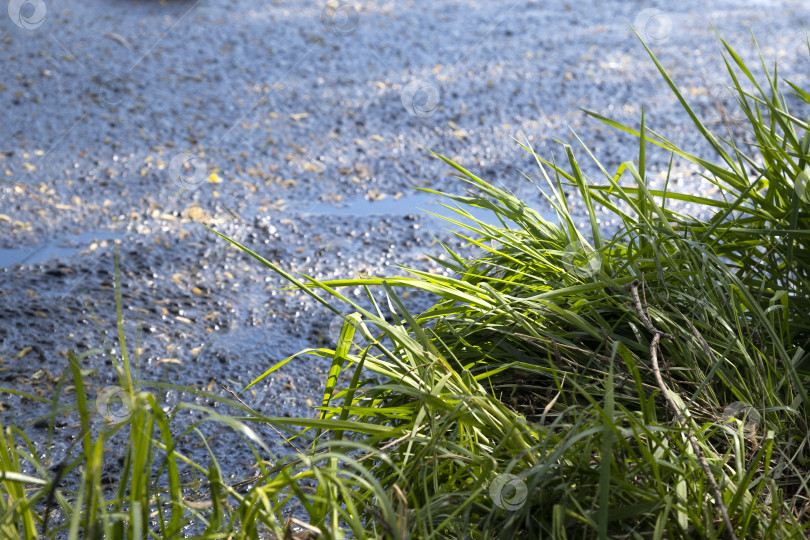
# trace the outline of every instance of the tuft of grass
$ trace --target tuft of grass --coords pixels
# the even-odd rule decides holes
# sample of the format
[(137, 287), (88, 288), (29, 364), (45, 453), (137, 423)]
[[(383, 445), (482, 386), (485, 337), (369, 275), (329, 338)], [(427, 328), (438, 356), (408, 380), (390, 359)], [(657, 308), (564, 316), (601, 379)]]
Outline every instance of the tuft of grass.
[[(329, 494), (359, 510), (366, 536), (406, 534), (420, 536), (672, 537), (798, 537), (807, 533), (808, 414), (807, 377), (807, 199), (801, 191), (809, 138), (804, 122), (789, 114), (774, 71), (762, 86), (726, 42), (726, 64), (750, 128), (746, 145), (759, 153), (751, 156), (731, 136), (712, 133), (698, 118), (651, 51), (653, 61), (721, 161), (717, 163), (686, 153), (644, 125), (634, 129), (590, 112), (602, 121), (639, 136), (638, 166), (628, 160), (611, 174), (583, 144), (585, 154), (605, 176), (602, 185), (585, 176), (572, 148), (564, 144), (564, 163), (536, 156), (544, 192), (560, 219), (552, 224), (514, 197), (440, 155), (471, 188), (466, 196), (445, 194), (459, 218), (446, 218), (464, 231), (457, 234), (477, 251), (471, 258), (448, 248), (434, 260), (451, 271), (446, 277), (408, 268), (409, 276), (328, 281), (293, 276), (235, 242), (230, 241), (337, 313), (339, 303), (356, 312), (345, 328), (361, 328), (372, 344), (360, 349), (318, 349), (303, 351), (333, 359), (330, 382), (346, 371), (353, 375), (351, 386), (337, 391), (329, 384), (320, 417), (342, 423), (332, 429), (331, 443), (349, 453), (350, 441), (372, 447), (365, 456), (398, 516), (396, 525), (364, 505), (376, 496), (365, 490)], [(654, 189), (646, 181), (645, 160), (650, 143), (699, 165), (720, 193), (716, 200)], [(400, 299), (403, 288), (433, 293), (437, 303), (424, 313), (411, 314)], [(589, 216), (590, 233), (582, 234), (570, 214), (565, 192), (573, 187), (583, 200)], [(343, 427), (346, 419), (389, 426), (396, 430), (383, 439)], [(667, 200), (689, 202), (714, 211), (705, 221), (673, 211)], [(615, 214), (622, 224), (612, 236), (597, 223), (597, 207)], [(362, 304), (340, 293), (341, 287), (365, 286), (368, 298)], [(743, 92), (735, 67), (754, 84), (760, 95)], [(496, 225), (476, 218), (468, 207), (491, 210)], [(385, 302), (376, 301), (371, 288), (383, 289)], [(330, 531), (341, 522), (333, 512)]]
[[(651, 196), (688, 202), (715, 210), (711, 219), (702, 220), (662, 207), (661, 219), (670, 222), (675, 230), (710, 247), (715, 254), (727, 261), (762, 305), (777, 301), (784, 306), (783, 320), (790, 323), (787, 339), (807, 350), (810, 343), (810, 325), (805, 316), (810, 310), (810, 173), (807, 169), (810, 150), (810, 125), (806, 115), (789, 110), (776, 65), (770, 68), (756, 45), (761, 60), (762, 80), (744, 63), (739, 54), (725, 41), (720, 39), (726, 53), (723, 59), (730, 78), (730, 89), (736, 94), (745, 129), (742, 140), (736, 139), (731, 129), (724, 134), (713, 133), (702, 123), (674, 82), (649, 48), (644, 45), (665, 80), (701, 134), (716, 154), (711, 157), (693, 155), (650, 129), (635, 129), (590, 111), (585, 112), (615, 128), (632, 134), (700, 167), (701, 175), (718, 189), (715, 199), (663, 191), (649, 191)], [(810, 102), (810, 94), (791, 81), (784, 81), (791, 93), (807, 106)], [(595, 189), (602, 203), (614, 188), (610, 184)], [(626, 193), (640, 197), (640, 188), (629, 188)], [(779, 331), (788, 331), (785, 324)]]

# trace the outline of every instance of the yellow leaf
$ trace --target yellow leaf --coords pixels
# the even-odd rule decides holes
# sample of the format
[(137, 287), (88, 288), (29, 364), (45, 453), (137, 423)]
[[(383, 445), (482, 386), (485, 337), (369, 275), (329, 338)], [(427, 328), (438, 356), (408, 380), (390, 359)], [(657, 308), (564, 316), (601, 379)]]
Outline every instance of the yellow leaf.
[(203, 209), (198, 206), (191, 206), (184, 210), (181, 215), (185, 218), (192, 221), (201, 222), (206, 222), (211, 220), (211, 216)]
[(162, 363), (177, 364), (181, 364), (180, 360), (176, 358), (162, 358), (164, 359), (160, 359), (155, 363), (155, 367), (156, 367)]

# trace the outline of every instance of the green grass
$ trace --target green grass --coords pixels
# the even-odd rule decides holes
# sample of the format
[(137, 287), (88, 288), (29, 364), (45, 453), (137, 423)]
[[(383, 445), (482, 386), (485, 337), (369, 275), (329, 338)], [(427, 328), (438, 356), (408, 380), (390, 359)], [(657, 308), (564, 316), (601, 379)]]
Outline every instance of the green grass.
[[(638, 155), (611, 173), (583, 146), (579, 152), (605, 175), (601, 180), (586, 177), (573, 149), (564, 144), (562, 162), (537, 156), (538, 183), (560, 218), (551, 224), (514, 196), (439, 155), (469, 187), (467, 195), (444, 194), (469, 253), (445, 249), (434, 261), (450, 270), (446, 276), (408, 268), (402, 277), (349, 279), (329, 282), (293, 275), (223, 236), (338, 315), (350, 308), (336, 348), (312, 348), (269, 368), (256, 382), (301, 356), (316, 355), (332, 360), (323, 401), (312, 418), (265, 418), (240, 402), (194, 391), (240, 412), (240, 417), (192, 404), (180, 404), (166, 414), (157, 406), (156, 388), (132, 379), (118, 303), (121, 356), (119, 385), (129, 414), (125, 421), (95, 429), (78, 359), (71, 357), (73, 389), (70, 406), (54, 398), (54, 411), (76, 410), (82, 427), (75, 454), (54, 471), (40, 461), (20, 429), (4, 426), (0, 448), (0, 534), (7, 537), (66, 536), (152, 537), (193, 536), (214, 538), (292, 535), (293, 525), (326, 537), (623, 538), (799, 538), (808, 535), (808, 381), (810, 218), (805, 169), (810, 143), (808, 124), (788, 111), (775, 70), (763, 63), (763, 84), (725, 42), (727, 67), (747, 121), (744, 141), (711, 132), (698, 118), (650, 50), (651, 57), (714, 152), (712, 156), (692, 156), (644, 125), (630, 128), (591, 112), (597, 119), (639, 137)], [(180, 411), (195, 410), (202, 421), (223, 423), (240, 434), (258, 456), (272, 453), (250, 427), (262, 422), (293, 434), (300, 452), (260, 474), (245, 492), (224, 481), (213, 450), (208, 463), (196, 463), (178, 450), (181, 438), (204, 438), (196, 425), (177, 424)], [(720, 194), (715, 200), (654, 189), (646, 182), (646, 156), (652, 144), (698, 165)], [(102, 484), (105, 441), (117, 435), (129, 437), (121, 480), (116, 490)], [(573, 188), (583, 200), (591, 221), (587, 235), (578, 231), (564, 193)], [(414, 290), (432, 294), (436, 302), (423, 313), (410, 313), (401, 299)], [(675, 199), (715, 210), (705, 221), (671, 209)], [(597, 224), (597, 208), (614, 213), (622, 225), (611, 235)], [(470, 206), (491, 210), (496, 225), (474, 218)], [(361, 303), (340, 291), (363, 286), (368, 295)], [(75, 491), (58, 487), (60, 477), (77, 478)], [(307, 524), (287, 519), (292, 506), (307, 517)], [(810, 104), (810, 95), (788, 82), (789, 89)], [(742, 93), (743, 81), (752, 83), (755, 93)], [(45, 508), (53, 510), (45, 532)]]

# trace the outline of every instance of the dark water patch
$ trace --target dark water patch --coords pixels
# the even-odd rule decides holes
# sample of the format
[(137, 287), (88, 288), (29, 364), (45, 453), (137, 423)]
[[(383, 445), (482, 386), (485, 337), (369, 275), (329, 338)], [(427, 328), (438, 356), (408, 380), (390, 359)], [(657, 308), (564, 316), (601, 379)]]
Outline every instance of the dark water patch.
[[(389, 196), (379, 200), (371, 200), (367, 198), (360, 198), (341, 204), (334, 205), (327, 203), (320, 203), (302, 211), (303, 214), (318, 215), (364, 217), (378, 216), (383, 217), (387, 216), (396, 217), (411, 215), (425, 216), (427, 226), (447, 226), (451, 223), (437, 216), (444, 216), (468, 224), (473, 222), (453, 210), (459, 203), (447, 197), (440, 196), (430, 193), (420, 192), (420, 193), (397, 198)], [(464, 211), (468, 213), (474, 218), (485, 223), (493, 225), (500, 225), (495, 213), (487, 209), (471, 206), (464, 206)], [(540, 217), (552, 223), (558, 223), (558, 217), (554, 211), (539, 211)], [(510, 226), (515, 224), (507, 222)]]
[(4, 268), (19, 265), (38, 265), (53, 259), (65, 260), (85, 250), (94, 250), (103, 242), (116, 238), (115, 233), (105, 232), (86, 232), (65, 236), (57, 240), (47, 241), (31, 246), (18, 248), (0, 249), (0, 268)]

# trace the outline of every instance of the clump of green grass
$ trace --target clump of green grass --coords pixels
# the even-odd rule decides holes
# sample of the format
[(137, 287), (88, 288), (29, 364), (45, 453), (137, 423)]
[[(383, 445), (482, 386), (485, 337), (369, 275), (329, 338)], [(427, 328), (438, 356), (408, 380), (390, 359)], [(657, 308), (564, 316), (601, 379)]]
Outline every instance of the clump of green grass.
[[(20, 429), (3, 428), (0, 449), (0, 533), (6, 536), (224, 537), (354, 537), (797, 538), (808, 533), (808, 321), (808, 269), (807, 124), (789, 112), (774, 69), (763, 86), (725, 42), (730, 76), (749, 124), (744, 145), (707, 130), (654, 56), (653, 60), (717, 155), (697, 158), (646, 127), (626, 127), (591, 112), (605, 122), (639, 136), (638, 166), (629, 161), (611, 173), (583, 146), (584, 153), (605, 176), (600, 185), (584, 174), (572, 148), (564, 144), (562, 163), (537, 157), (540, 185), (560, 219), (553, 224), (518, 199), (441, 156), (471, 188), (466, 196), (445, 194), (472, 255), (448, 248), (434, 260), (452, 272), (445, 276), (408, 268), (408, 276), (324, 281), (290, 274), (232, 240), (228, 239), (338, 315), (350, 308), (336, 348), (311, 348), (270, 368), (252, 384), (300, 356), (317, 355), (333, 361), (316, 418), (266, 418), (239, 401), (216, 398), (241, 413), (238, 417), (188, 403), (163, 413), (151, 391), (130, 375), (119, 307), (120, 383), (133, 413), (123, 423), (93, 431), (78, 359), (72, 359), (75, 401), (82, 426), (76, 456), (54, 470), (41, 463)], [(224, 481), (213, 450), (208, 464), (197, 464), (178, 450), (180, 438), (200, 434), (196, 425), (177, 425), (178, 411), (201, 411), (204, 421), (221, 422), (244, 435), (262, 472), (241, 486)], [(646, 181), (646, 152), (651, 143), (698, 165), (721, 194), (717, 200), (652, 189)], [(121, 484), (110, 493), (99, 476), (106, 441), (117, 432), (129, 437)], [(261, 460), (272, 452), (251, 427), (262, 422), (295, 435), (298, 453), (270, 468)], [(564, 193), (574, 187), (590, 216), (590, 231), (582, 234), (573, 219)], [(423, 313), (411, 313), (401, 299), (413, 289), (433, 294), (436, 303)], [(672, 210), (672, 199), (716, 210), (703, 221)], [(622, 224), (610, 235), (597, 224), (597, 206), (615, 214)], [(470, 206), (491, 210), (495, 224), (473, 217)], [(368, 297), (360, 303), (340, 290), (363, 286)], [(61, 477), (78, 476), (77, 490), (58, 487)], [(741, 77), (752, 82), (756, 93), (742, 92)], [(183, 481), (186, 470), (197, 474), (197, 482)], [(790, 85), (800, 98), (810, 103), (803, 89)], [(343, 374), (351, 375), (348, 387), (337, 384)], [(192, 488), (204, 504), (189, 498)]]
[[(760, 53), (764, 81), (759, 79), (728, 43), (720, 39), (727, 54), (724, 60), (740, 111), (744, 117), (745, 137), (736, 141), (730, 128), (725, 134), (712, 133), (700, 120), (663, 67), (648, 48), (653, 61), (700, 133), (715, 152), (714, 159), (689, 153), (650, 129), (643, 133), (593, 112), (589, 114), (618, 129), (634, 134), (700, 167), (703, 176), (718, 189), (719, 195), (713, 199), (664, 191), (650, 191), (652, 195), (663, 201), (667, 199), (689, 202), (715, 210), (712, 219), (701, 221), (666, 208), (663, 203), (661, 218), (671, 223), (678, 232), (707, 246), (718, 256), (724, 258), (762, 305), (771, 299), (762, 297), (767, 294), (780, 293), (776, 300), (785, 303), (784, 318), (790, 322), (791, 336), (784, 337), (807, 350), (810, 343), (810, 324), (805, 317), (810, 311), (810, 176), (807, 169), (810, 152), (810, 124), (805, 116), (790, 110), (781, 87), (776, 64), (770, 69)], [(806, 105), (810, 103), (810, 94), (795, 84), (785, 80), (791, 93)], [(597, 188), (600, 195), (608, 195), (613, 186)], [(639, 197), (641, 189), (635, 188), (626, 192)], [(606, 199), (598, 197), (600, 204)]]
[[(728, 135), (712, 134), (698, 119), (654, 55), (649, 54), (721, 161), (689, 155), (645, 126), (633, 129), (599, 118), (640, 138), (638, 166), (626, 161), (612, 174), (585, 147), (584, 151), (606, 178), (600, 186), (584, 175), (572, 149), (564, 145), (565, 164), (537, 158), (546, 195), (561, 220), (551, 224), (521, 201), (441, 156), (473, 188), (467, 196), (444, 194), (461, 206), (451, 207), (462, 219), (447, 218), (468, 231), (460, 236), (481, 251), (470, 259), (446, 247), (446, 258), (435, 260), (452, 271), (450, 278), (408, 268), (409, 277), (319, 282), (308, 277), (295, 278), (252, 252), (256, 258), (338, 313), (332, 302), (350, 305), (360, 319), (346, 325), (373, 329), (367, 338), (377, 340), (364, 349), (309, 350), (334, 359), (330, 382), (346, 369), (354, 373), (354, 384), (339, 391), (329, 385), (321, 412), (323, 419), (383, 424), (397, 429), (383, 440), (342, 428), (333, 432), (332, 445), (360, 443), (376, 448), (369, 454), (374, 476), (386, 490), (402, 534), (491, 536), (698, 537), (795, 537), (807, 533), (807, 355), (807, 203), (800, 186), (808, 151), (807, 125), (789, 113), (774, 72), (763, 86), (727, 44), (729, 73), (749, 123), (751, 156)], [(717, 200), (650, 189), (644, 175), (647, 145), (655, 144), (699, 165), (721, 192)], [(436, 305), (422, 314), (410, 314), (400, 299), (402, 289), (416, 289), (436, 295)], [(580, 233), (569, 212), (565, 189), (577, 189), (590, 215), (590, 233)], [(706, 222), (668, 208), (668, 199), (689, 202), (716, 210)], [(367, 535), (389, 535), (393, 524), (358, 506)], [(622, 221), (619, 231), (608, 239), (597, 223), (595, 206), (611, 211)], [(347, 286), (366, 286), (371, 310), (339, 293)], [(496, 226), (478, 219), (464, 209), (472, 206), (491, 210), (501, 224)], [(755, 85), (758, 95), (743, 92), (735, 67)], [(379, 305), (369, 290), (383, 287), (388, 305)], [(373, 494), (360, 491), (342, 502), (371, 501)], [(361, 383), (361, 369), (377, 376)]]

